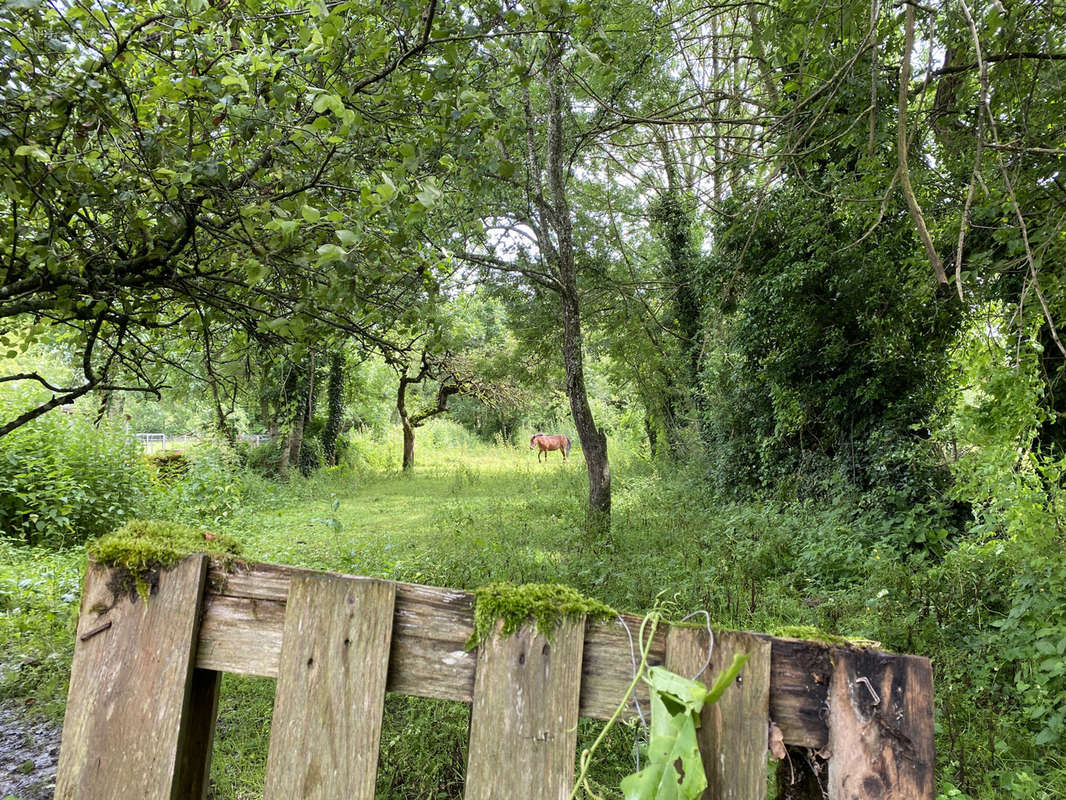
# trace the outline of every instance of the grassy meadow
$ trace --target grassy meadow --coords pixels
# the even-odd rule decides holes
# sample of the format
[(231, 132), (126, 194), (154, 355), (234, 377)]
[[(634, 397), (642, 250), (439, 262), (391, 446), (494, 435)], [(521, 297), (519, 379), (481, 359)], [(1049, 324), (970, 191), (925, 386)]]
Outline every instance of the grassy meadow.
[[(238, 538), (248, 559), (466, 589), (495, 581), (564, 583), (620, 609), (641, 613), (662, 602), (674, 618), (705, 608), (719, 627), (775, 632), (785, 626), (814, 625), (827, 631), (883, 641), (885, 649), (931, 655), (937, 670), (939, 772), (943, 797), (1051, 798), (1066, 769), (1053, 761), (1039, 763), (1029, 735), (1011, 717), (995, 714), (995, 698), (982, 695), (973, 655), (954, 633), (923, 617), (909, 592), (945, 591), (960, 608), (978, 603), (986, 588), (968, 578), (955, 587), (956, 572), (916, 587), (914, 570), (869, 542), (884, 541), (883, 531), (844, 505), (720, 504), (704, 489), (699, 468), (658, 465), (638, 447), (612, 440), (613, 526), (609, 539), (591, 540), (583, 530), (588, 484), (579, 448), (565, 464), (556, 452), (543, 464), (524, 445), (486, 444), (452, 423), (438, 421), (419, 431), (414, 471), (399, 471), (400, 439), (353, 441), (345, 465), (278, 484), (244, 471), (217, 487), (230, 497), (214, 521), (200, 523)], [(0, 542), (0, 696), (61, 722), (84, 551), (18, 547)], [(469, 707), (462, 704), (389, 696), (383, 733), (378, 797), (387, 798), (461, 797)], [(213, 799), (252, 800), (262, 795), (274, 682), (229, 676), (224, 680), (212, 772)], [(634, 727), (619, 727), (596, 759), (592, 784), (615, 798), (620, 777), (633, 770)], [(973, 775), (980, 763), (979, 790), (965, 795), (952, 782), (959, 773)], [(579, 745), (587, 745), (598, 732), (598, 723), (582, 722)], [(169, 506), (171, 517), (186, 514), (180, 504)], [(956, 753), (967, 753), (973, 761), (959, 765)]]

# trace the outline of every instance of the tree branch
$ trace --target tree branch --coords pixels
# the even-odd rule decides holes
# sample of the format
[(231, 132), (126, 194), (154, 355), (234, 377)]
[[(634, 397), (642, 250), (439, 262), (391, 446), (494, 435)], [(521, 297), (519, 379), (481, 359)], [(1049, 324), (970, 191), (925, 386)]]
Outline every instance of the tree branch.
[(938, 282), (943, 285), (949, 282), (941, 258), (937, 252), (924, 220), (923, 214), (914, 193), (911, 183), (908, 162), (908, 142), (906, 122), (908, 87), (910, 76), (910, 61), (914, 39), (914, 6), (908, 3), (905, 12), (905, 40), (899, 78), (897, 146), (898, 170), (902, 189), (912, 218), (917, 228)]

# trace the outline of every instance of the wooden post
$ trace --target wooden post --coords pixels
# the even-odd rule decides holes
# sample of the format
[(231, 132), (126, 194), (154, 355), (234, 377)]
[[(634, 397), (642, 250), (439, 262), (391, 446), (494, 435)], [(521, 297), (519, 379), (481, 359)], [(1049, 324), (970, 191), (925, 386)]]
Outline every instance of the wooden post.
[(374, 795), (395, 597), (394, 582), (320, 575), (294, 577), (287, 606), (266, 775), (265, 800), (372, 800)]
[(872, 650), (837, 651), (829, 698), (829, 800), (931, 800), (935, 797), (932, 671), (928, 659), (911, 656), (891, 656)]
[(674, 627), (667, 634), (666, 667), (684, 677), (698, 679), (710, 686), (721, 672), (731, 664), (735, 653), (749, 653), (750, 657), (736, 682), (728, 688), (717, 703), (704, 709), (701, 715), (701, 725), (697, 733), (708, 786), (703, 796), (704, 800), (762, 800), (766, 795), (767, 773), (767, 744), (769, 714), (771, 643), (751, 634), (724, 632), (715, 634), (710, 664), (705, 672), (700, 672), (707, 660), (708, 634), (702, 629)]
[(206, 556), (195, 555), (151, 578), (149, 599), (145, 601), (131, 587), (118, 585), (116, 572), (94, 564), (89, 567), (82, 599), (56, 784), (55, 800), (100, 800), (104, 798), (135, 797), (147, 800), (169, 800), (180, 797), (177, 775), (181, 742), (190, 742), (188, 731), (191, 685), (201, 597), (207, 565)]
[(479, 647), (471, 726), (465, 800), (567, 800), (573, 786), (585, 618), (575, 622), (564, 622), (555, 629), (550, 642), (528, 625), (509, 637), (499, 636), (499, 629)]

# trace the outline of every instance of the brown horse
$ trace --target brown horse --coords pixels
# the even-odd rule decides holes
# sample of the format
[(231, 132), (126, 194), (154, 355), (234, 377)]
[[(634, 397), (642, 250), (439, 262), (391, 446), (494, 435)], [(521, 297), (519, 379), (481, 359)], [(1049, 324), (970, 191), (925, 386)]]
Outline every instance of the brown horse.
[(531, 449), (538, 448), (538, 463), (540, 462), (542, 453), (546, 461), (548, 451), (556, 450), (560, 450), (564, 461), (568, 460), (568, 455), (570, 451), (571, 441), (567, 436), (561, 434), (553, 435), (549, 435), (539, 432), (531, 436), (529, 448)]

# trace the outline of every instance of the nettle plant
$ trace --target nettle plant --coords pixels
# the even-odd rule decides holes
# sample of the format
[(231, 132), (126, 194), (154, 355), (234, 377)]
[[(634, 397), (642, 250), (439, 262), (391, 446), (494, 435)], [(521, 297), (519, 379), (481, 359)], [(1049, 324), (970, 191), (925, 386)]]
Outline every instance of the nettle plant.
[[(102, 534), (122, 524), (143, 504), (150, 491), (151, 481), (137, 442), (127, 439), (121, 431), (110, 428), (106, 422), (96, 427), (85, 415), (53, 413), (42, 417), (0, 439), (0, 535), (29, 544), (68, 546)], [(0, 397), (0, 410), (20, 401), (18, 397)]]

